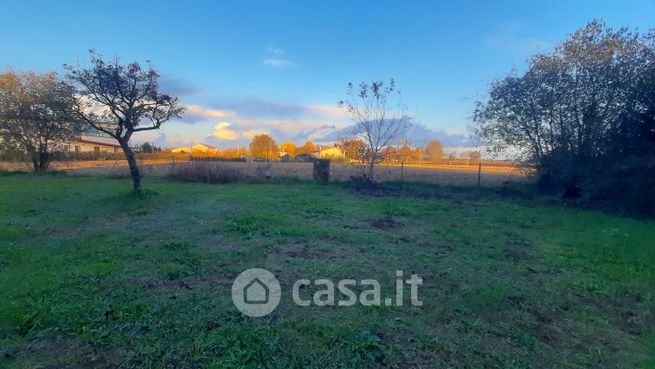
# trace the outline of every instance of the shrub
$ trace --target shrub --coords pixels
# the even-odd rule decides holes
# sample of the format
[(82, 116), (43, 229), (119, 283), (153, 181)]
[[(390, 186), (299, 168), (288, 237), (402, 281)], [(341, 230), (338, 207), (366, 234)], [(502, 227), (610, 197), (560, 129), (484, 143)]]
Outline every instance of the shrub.
[(655, 44), (650, 34), (642, 35), (624, 28), (615, 31), (599, 21), (595, 20), (569, 36), (550, 53), (533, 55), (525, 72), (512, 74), (492, 84), (488, 100), (477, 104), (474, 115), (477, 137), (498, 152), (514, 150), (535, 167), (538, 178), (539, 189), (568, 199), (575, 198), (605, 207), (618, 207), (630, 211), (655, 213), (655, 96)]
[(78, 161), (87, 161), (110, 160), (120, 160), (124, 159), (124, 155), (121, 150), (121, 153), (99, 152), (75, 152), (60, 151), (52, 153), (52, 160), (55, 161), (67, 162)]
[(31, 161), (29, 155), (21, 151), (17, 150), (0, 150), (0, 161), (15, 162), (27, 162)]
[(244, 157), (232, 158), (213, 156), (191, 156), (190, 159), (192, 161), (205, 161), (232, 162), (246, 162), (246, 158)]
[(135, 152), (135, 155), (138, 160), (157, 160), (178, 161), (188, 161), (190, 158), (190, 154), (178, 153), (174, 153), (169, 150), (159, 151), (150, 153), (148, 152)]

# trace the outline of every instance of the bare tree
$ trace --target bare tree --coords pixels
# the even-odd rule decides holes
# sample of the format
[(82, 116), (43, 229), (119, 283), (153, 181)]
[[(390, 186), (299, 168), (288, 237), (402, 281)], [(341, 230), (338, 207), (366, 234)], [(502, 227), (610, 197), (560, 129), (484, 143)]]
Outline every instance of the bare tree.
[(118, 59), (108, 62), (91, 50), (91, 66), (87, 68), (67, 66), (68, 76), (79, 88), (74, 110), (79, 119), (94, 128), (109, 135), (118, 141), (128, 162), (133, 183), (133, 192), (140, 192), (141, 177), (134, 154), (129, 144), (130, 139), (135, 132), (159, 129), (162, 124), (173, 118), (179, 118), (186, 111), (180, 104), (178, 98), (159, 91), (159, 72), (148, 62), (147, 68), (143, 68), (139, 63), (133, 62), (127, 65), (121, 65)]
[(33, 165), (34, 171), (43, 171), (47, 170), (52, 152), (62, 147), (65, 142), (77, 137), (80, 133), (80, 125), (75, 122), (70, 113), (73, 105), (73, 90), (71, 86), (59, 79), (54, 72), (40, 74), (32, 72), (18, 73), (11, 70), (0, 75), (0, 142), (4, 148), (22, 151), (30, 155)]
[(353, 134), (363, 140), (365, 144), (364, 159), (365, 165), (363, 173), (364, 177), (373, 180), (374, 168), (383, 158), (382, 152), (384, 148), (394, 143), (394, 141), (403, 137), (412, 125), (410, 119), (406, 114), (406, 106), (401, 102), (400, 91), (396, 89), (394, 80), (390, 79), (387, 85), (382, 81), (374, 81), (370, 83), (361, 82), (358, 86), (358, 91), (353, 91), (354, 87), (353, 83), (347, 83), (347, 100), (338, 101), (338, 105), (355, 124)]

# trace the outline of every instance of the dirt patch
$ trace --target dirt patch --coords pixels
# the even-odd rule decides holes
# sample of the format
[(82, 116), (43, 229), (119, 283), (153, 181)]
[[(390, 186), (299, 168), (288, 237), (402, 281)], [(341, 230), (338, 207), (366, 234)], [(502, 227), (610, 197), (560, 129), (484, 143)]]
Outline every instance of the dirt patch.
[(529, 259), (530, 257), (526, 252), (520, 249), (516, 248), (508, 248), (504, 249), (503, 254), (506, 258), (511, 260), (515, 263), (516, 263), (523, 260)]
[(450, 243), (436, 243), (424, 241), (425, 242), (419, 242), (418, 245), (419, 247), (429, 249), (436, 251), (444, 251), (451, 252), (455, 249), (454, 248)]
[(614, 301), (604, 299), (596, 298), (596, 304), (606, 311), (610, 312), (615, 325), (625, 332), (632, 336), (640, 336), (647, 332), (649, 327), (655, 323), (655, 318), (647, 307), (643, 297), (640, 293), (634, 293), (630, 292), (620, 297), (615, 298)]
[(386, 230), (394, 229), (403, 224), (400, 223), (395, 221), (393, 218), (389, 217), (382, 217), (384, 218), (379, 218), (369, 221), (370, 225), (374, 227), (379, 229)]
[(292, 244), (286, 245), (280, 247), (277, 253), (282, 255), (294, 258), (304, 258), (323, 255), (324, 254), (320, 252), (311, 247), (307, 244)]
[(204, 252), (217, 252), (238, 251), (243, 249), (243, 246), (237, 244), (237, 243), (224, 240), (223, 238), (217, 237), (211, 237), (213, 238), (203, 239), (197, 242), (197, 244), (193, 249)]
[(188, 276), (170, 280), (148, 277), (130, 278), (126, 280), (129, 284), (139, 286), (154, 291), (158, 291), (162, 290), (166, 291), (175, 290), (192, 290), (196, 288), (219, 286), (219, 285), (228, 286), (232, 284), (233, 279), (231, 278), (220, 276)]
[(327, 260), (347, 260), (352, 257), (353, 250), (345, 247), (333, 245), (333, 247), (325, 248), (313, 243), (293, 243), (278, 246), (267, 255), (267, 259), (270, 267), (274, 269), (285, 265), (290, 262), (295, 261), (314, 259)]

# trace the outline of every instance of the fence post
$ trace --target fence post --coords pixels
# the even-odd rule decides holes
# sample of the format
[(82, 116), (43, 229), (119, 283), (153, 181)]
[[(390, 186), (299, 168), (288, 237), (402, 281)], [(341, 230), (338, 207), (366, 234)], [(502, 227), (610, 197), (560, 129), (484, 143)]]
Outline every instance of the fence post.
[(330, 169), (330, 160), (326, 159), (314, 159), (313, 164), (313, 178), (315, 182), (322, 183), (328, 183), (329, 179)]
[(118, 160), (114, 160), (114, 163), (113, 163), (111, 168), (110, 169), (109, 174), (110, 176), (113, 175), (114, 168), (115, 168), (118, 162)]
[(482, 166), (481, 161), (478, 165), (478, 172), (477, 185), (480, 186), (481, 186), (481, 168)]

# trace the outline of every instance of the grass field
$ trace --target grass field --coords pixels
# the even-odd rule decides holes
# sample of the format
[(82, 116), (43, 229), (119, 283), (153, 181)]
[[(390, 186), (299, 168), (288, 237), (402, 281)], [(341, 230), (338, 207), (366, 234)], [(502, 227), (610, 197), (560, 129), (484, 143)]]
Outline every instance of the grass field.
[[(156, 177), (146, 178), (147, 197), (128, 196), (129, 180), (89, 176), (0, 174), (0, 367), (13, 368), (614, 368), (655, 368), (655, 223), (562, 207), (543, 199), (516, 195), (510, 197), (492, 189), (438, 186), (423, 184), (390, 184), (368, 192), (343, 184), (322, 186), (295, 180), (279, 180), (265, 184), (208, 185), (171, 183)], [(418, 291), (423, 307), (401, 306), (303, 307), (295, 306), (287, 292), (296, 278), (376, 278), (381, 282), (383, 295), (389, 295), (398, 269), (419, 274), (425, 281)], [(265, 319), (242, 316), (231, 302), (231, 284), (236, 275), (250, 267), (263, 267), (277, 274), (283, 288), (282, 304)]]
[[(404, 167), (402, 178), (407, 181), (443, 184), (466, 185), (477, 185), (478, 169), (477, 165), (455, 165), (411, 164)], [(129, 175), (126, 161), (90, 161), (53, 162), (51, 168), (77, 175)], [(504, 181), (521, 182), (529, 181), (526, 173), (515, 167), (492, 165), (484, 164), (482, 168), (481, 182), (482, 186), (500, 186)], [(308, 180), (312, 180), (312, 163), (306, 162), (272, 162), (272, 177), (291, 177)], [(188, 161), (156, 160), (145, 160), (140, 162), (140, 169), (145, 176), (162, 176), (168, 173), (172, 167), (188, 165)], [(360, 175), (354, 166), (339, 162), (332, 162), (331, 167), (331, 180), (344, 181), (355, 175)], [(397, 165), (381, 165), (376, 170), (377, 181), (399, 181), (401, 177), (401, 168)], [(240, 162), (209, 162), (213, 165), (239, 169), (248, 174), (254, 173), (259, 167), (267, 164), (259, 162), (250, 163)], [(0, 162), (0, 169), (30, 171), (30, 163), (18, 163)]]

